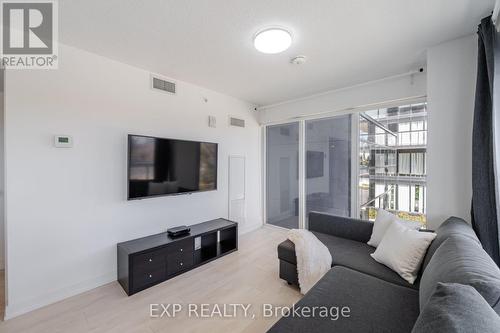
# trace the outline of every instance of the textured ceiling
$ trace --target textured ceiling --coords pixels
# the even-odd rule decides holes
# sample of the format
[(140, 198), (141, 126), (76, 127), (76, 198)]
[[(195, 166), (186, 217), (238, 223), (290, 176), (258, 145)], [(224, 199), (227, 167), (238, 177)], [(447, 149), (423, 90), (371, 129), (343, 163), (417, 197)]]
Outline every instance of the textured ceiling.
[[(495, 0), (230, 0), (65, 0), (59, 1), (60, 33), (61, 42), (167, 76), (196, 84), (261, 105), (287, 100), (405, 72), (425, 63), (425, 50), (430, 46), (475, 32), (481, 18), (490, 14)], [(292, 31), (294, 40), (291, 48), (281, 54), (273, 55), (262, 54), (253, 49), (252, 38), (256, 31), (271, 25), (285, 26)], [(297, 66), (290, 64), (290, 58), (299, 54), (307, 56), (307, 63)]]

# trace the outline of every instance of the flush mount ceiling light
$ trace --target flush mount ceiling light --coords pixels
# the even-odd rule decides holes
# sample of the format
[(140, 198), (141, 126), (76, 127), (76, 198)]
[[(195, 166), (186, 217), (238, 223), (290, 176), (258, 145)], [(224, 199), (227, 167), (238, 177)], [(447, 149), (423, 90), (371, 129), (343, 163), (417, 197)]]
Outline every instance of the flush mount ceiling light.
[(269, 28), (261, 31), (256, 34), (254, 40), (254, 45), (257, 50), (263, 53), (270, 54), (274, 54), (279, 53), (284, 51), (290, 47), (292, 41), (292, 37), (290, 33), (286, 30), (282, 28), (278, 28)]

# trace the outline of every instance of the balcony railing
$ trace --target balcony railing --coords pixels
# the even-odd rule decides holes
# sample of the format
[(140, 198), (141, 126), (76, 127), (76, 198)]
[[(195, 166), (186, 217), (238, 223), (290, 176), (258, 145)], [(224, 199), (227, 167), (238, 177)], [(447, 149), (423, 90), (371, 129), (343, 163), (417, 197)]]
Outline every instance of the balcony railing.
[[(386, 198), (385, 197), (394, 189), (395, 185), (391, 185), (387, 191), (379, 195), (365, 203), (360, 206), (362, 210), (364, 208), (365, 208), (369, 206), (377, 201), (378, 201), (379, 204), (378, 207), (383, 207), (383, 204), (381, 205), (381, 200)], [(383, 200), (382, 202), (383, 203)]]

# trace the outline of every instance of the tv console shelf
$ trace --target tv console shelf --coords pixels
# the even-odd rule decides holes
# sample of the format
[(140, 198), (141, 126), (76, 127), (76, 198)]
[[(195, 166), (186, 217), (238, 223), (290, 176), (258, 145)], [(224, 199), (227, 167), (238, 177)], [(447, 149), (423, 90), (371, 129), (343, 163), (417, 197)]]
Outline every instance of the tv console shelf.
[(204, 264), (237, 250), (238, 246), (238, 224), (234, 222), (221, 218), (189, 226), (191, 230), (190, 234), (174, 238), (169, 237), (166, 232), (128, 241), (117, 244), (118, 274), (118, 281), (129, 296)]

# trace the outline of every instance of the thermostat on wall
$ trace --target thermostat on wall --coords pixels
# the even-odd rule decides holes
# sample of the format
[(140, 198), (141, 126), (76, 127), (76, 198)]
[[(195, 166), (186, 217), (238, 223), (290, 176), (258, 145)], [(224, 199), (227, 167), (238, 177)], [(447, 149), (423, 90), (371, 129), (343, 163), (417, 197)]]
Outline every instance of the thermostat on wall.
[(55, 135), (54, 138), (54, 146), (57, 148), (69, 148), (73, 147), (73, 140), (71, 136), (61, 135)]

